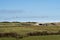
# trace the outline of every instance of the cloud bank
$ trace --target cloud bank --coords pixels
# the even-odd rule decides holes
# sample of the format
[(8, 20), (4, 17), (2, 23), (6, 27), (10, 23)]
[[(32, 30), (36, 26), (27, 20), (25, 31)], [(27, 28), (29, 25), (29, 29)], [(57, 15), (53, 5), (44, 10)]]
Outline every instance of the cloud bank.
[(25, 11), (21, 10), (0, 10), (0, 13), (23, 13)]

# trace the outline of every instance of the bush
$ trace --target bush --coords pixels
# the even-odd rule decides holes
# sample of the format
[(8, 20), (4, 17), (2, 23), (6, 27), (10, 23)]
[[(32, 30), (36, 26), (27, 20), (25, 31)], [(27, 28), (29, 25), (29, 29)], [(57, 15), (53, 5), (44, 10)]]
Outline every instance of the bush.
[(0, 33), (0, 37), (10, 37), (19, 38), (23, 38), (23, 36), (16, 33)]
[(32, 32), (26, 34), (29, 36), (37, 36), (44, 35), (48, 35), (47, 31), (42, 31), (44, 32)]

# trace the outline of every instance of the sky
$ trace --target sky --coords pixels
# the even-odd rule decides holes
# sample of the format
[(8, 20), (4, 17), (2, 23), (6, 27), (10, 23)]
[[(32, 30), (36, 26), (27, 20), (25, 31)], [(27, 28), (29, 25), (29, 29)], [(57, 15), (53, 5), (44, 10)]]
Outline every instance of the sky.
[(0, 0), (0, 21), (31, 21), (44, 22), (50, 22), (53, 21), (51, 22), (56, 21), (60, 21), (59, 16), (60, 18), (60, 0)]

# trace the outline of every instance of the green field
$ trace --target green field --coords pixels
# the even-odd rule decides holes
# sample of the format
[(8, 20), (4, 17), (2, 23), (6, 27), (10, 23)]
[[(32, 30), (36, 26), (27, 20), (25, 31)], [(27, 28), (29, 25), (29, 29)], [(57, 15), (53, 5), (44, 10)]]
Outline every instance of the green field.
[[(42, 26), (32, 25), (30, 25), (35, 23), (0, 23), (0, 32), (7, 33), (11, 32), (15, 32), (22, 35), (26, 36), (26, 33), (33, 32), (38, 32), (45, 31), (52, 32), (56, 32), (60, 30), (60, 26)], [(6, 37), (1, 37), (0, 40), (60, 40), (60, 35), (49, 35), (45, 36), (33, 36), (25, 37), (21, 39), (12, 38), (8, 37), (10, 38)]]
[(0, 40), (60, 40), (60, 35), (51, 35), (47, 36), (36, 36), (26, 37), (22, 39), (18, 39), (12, 38), (0, 38)]
[(51, 35), (47, 36), (33, 36), (26, 38), (28, 37), (21, 39), (24, 40), (60, 40), (60, 35)]

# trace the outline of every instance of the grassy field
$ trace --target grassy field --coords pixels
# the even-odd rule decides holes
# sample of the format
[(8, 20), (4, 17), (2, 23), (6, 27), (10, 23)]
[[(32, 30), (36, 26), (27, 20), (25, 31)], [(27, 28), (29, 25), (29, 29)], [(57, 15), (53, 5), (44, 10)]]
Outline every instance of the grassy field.
[(60, 40), (60, 35), (50, 35), (48, 36), (33, 36), (26, 38), (20, 39), (23, 40)]
[[(33, 24), (33, 23), (31, 23), (29, 24), (29, 23), (14, 23), (14, 22), (13, 23), (0, 23), (0, 32), (3, 32), (3, 33), (8, 33), (8, 32), (15, 32), (17, 33), (25, 36), (26, 35), (26, 33), (29, 33), (29, 32), (41, 32), (41, 31), (56, 32), (60, 30), (60, 26), (37, 26), (37, 25), (30, 25)], [(21, 39), (16, 39), (16, 38), (7, 38), (7, 37), (2, 37), (2, 38), (0, 38), (0, 40), (60, 40), (60, 35), (48, 35), (48, 36), (29, 36), (29, 37), (25, 37)], [(35, 23), (34, 23), (35, 24)]]
[(59, 30), (60, 30), (60, 27), (58, 26), (53, 27), (47, 26), (49, 27), (44, 26), (46, 27), (42, 27), (36, 26), (38, 27), (35, 26), (31, 27), (2, 27), (0, 28), (0, 32), (13, 32), (22, 33), (20, 34), (28, 32), (40, 31), (44, 31), (45, 30), (51, 32), (55, 31), (55, 32)]
[(7, 37), (3, 38), (0, 38), (0, 40), (60, 40), (60, 35), (51, 35), (47, 36), (34, 36), (26, 37), (22, 39), (10, 38), (5, 38)]

